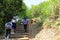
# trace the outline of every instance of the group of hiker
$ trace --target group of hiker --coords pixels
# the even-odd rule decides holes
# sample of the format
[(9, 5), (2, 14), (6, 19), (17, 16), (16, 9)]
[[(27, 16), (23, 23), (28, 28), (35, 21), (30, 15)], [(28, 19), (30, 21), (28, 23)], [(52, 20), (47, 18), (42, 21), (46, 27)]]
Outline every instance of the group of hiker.
[(16, 21), (17, 20), (13, 19), (12, 20), (6, 23), (5, 24), (5, 39), (8, 38), (9, 39), (10, 38), (10, 34), (14, 34), (14, 33), (16, 29)]
[[(10, 34), (14, 34), (16, 29), (16, 21), (17, 20), (13, 19), (12, 20), (6, 23), (5, 24), (5, 31), (6, 29), (5, 34), (5, 39), (9, 39), (10, 38)], [(27, 33), (27, 30), (28, 20), (25, 16), (22, 21), (25, 33), (26, 31)]]
[[(10, 38), (10, 34), (14, 34), (16, 29), (16, 19), (12, 19), (12, 20), (6, 23), (5, 24), (5, 31), (6, 29), (5, 34), (5, 39), (9, 39)], [(28, 24), (35, 24), (33, 23), (37, 21), (32, 22), (34, 21), (33, 20), (29, 21), (25, 16), (22, 20), (22, 23), (24, 28), (24, 32), (28, 32), (27, 29)]]

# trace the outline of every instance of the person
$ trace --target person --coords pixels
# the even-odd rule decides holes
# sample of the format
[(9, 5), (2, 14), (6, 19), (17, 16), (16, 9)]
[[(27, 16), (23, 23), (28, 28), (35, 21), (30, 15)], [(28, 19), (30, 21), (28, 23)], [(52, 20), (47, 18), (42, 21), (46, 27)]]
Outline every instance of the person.
[(5, 31), (6, 29), (5, 39), (9, 39), (10, 37), (12, 26), (12, 22), (8, 22), (6, 23), (5, 24)]
[(33, 24), (33, 20), (31, 20), (31, 24)]
[(25, 16), (22, 22), (23, 22), (24, 29), (26, 33), (27, 32), (28, 20)]
[(11, 34), (15, 34), (14, 33), (16, 29), (16, 20), (14, 19), (12, 19), (12, 30)]
[[(34, 20), (30, 20), (29, 27), (29, 38), (30, 38), (34, 37), (36, 30), (36, 26), (35, 28), (36, 24), (35, 26), (36, 22), (35, 24), (36, 21)], [(33, 35), (33, 36), (32, 37), (32, 35)]]

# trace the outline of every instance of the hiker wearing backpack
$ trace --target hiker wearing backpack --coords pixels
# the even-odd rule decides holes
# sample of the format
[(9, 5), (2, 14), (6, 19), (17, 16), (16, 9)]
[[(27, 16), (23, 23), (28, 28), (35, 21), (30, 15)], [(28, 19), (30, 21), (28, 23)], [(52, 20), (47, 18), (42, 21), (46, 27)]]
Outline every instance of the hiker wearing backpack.
[(14, 34), (16, 29), (16, 20), (14, 19), (12, 19), (12, 30), (11, 34)]
[(5, 25), (6, 34), (5, 35), (5, 39), (9, 39), (12, 27), (12, 22), (7, 22)]
[(23, 22), (24, 29), (26, 33), (27, 31), (28, 22), (29, 22), (27, 18), (25, 16), (22, 22)]

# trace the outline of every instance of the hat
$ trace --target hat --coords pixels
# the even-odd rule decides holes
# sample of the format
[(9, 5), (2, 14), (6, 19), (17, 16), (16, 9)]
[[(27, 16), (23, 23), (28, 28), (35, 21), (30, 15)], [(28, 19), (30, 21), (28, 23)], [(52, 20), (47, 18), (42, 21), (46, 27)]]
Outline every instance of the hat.
[(15, 23), (17, 21), (13, 19), (12, 18), (12, 22)]

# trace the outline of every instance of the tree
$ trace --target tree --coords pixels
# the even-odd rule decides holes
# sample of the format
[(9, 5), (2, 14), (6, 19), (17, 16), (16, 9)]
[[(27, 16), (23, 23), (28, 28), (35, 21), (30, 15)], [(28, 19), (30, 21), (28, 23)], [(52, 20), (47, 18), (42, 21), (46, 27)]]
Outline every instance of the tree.
[(60, 8), (59, 10), (59, 4), (60, 4), (59, 0), (49, 0), (50, 3), (52, 7), (53, 13), (54, 11), (55, 20), (60, 16), (59, 12)]
[(0, 25), (1, 27), (4, 26), (4, 25), (6, 22), (11, 21), (12, 18), (17, 15), (17, 16), (21, 16), (21, 14), (24, 15), (26, 11), (26, 6), (23, 2), (23, 0), (0, 0)]

